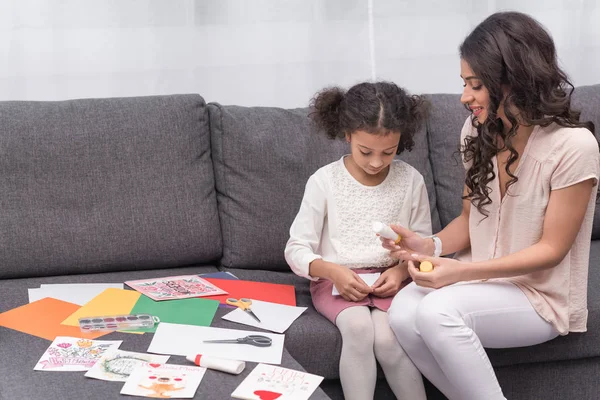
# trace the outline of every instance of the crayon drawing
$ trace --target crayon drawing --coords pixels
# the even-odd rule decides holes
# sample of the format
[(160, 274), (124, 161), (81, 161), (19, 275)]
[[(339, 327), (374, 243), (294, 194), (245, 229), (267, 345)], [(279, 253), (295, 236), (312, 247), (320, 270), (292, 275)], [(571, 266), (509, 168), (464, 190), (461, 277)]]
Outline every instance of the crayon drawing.
[(91, 340), (58, 336), (43, 355), (34, 368), (34, 370), (49, 371), (87, 371), (107, 352), (118, 348), (123, 341), (107, 341)]

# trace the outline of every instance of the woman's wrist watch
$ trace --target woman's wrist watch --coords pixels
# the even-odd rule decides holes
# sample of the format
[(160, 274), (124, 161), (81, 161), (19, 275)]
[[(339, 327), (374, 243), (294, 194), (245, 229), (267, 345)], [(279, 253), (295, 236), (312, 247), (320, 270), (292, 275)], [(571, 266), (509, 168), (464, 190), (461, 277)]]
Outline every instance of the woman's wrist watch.
[(427, 237), (427, 238), (431, 238), (434, 244), (434, 251), (432, 256), (435, 257), (439, 257), (442, 253), (442, 242), (440, 238), (435, 235), (432, 235)]

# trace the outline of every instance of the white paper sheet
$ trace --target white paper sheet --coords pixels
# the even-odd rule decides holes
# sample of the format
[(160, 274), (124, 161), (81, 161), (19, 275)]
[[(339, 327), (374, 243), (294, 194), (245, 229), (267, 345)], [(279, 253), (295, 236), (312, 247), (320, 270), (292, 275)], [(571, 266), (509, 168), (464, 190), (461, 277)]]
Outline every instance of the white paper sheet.
[(150, 363), (163, 364), (168, 361), (169, 356), (131, 352), (120, 350), (113, 350), (115, 351), (106, 352), (84, 376), (101, 380), (125, 382), (134, 369), (140, 365), (145, 365)]
[[(374, 284), (381, 274), (379, 273), (366, 273), (362, 274), (358, 274), (358, 275), (368, 286), (372, 286)], [(332, 295), (340, 295), (339, 292), (335, 286), (333, 284)]]
[(223, 319), (268, 330), (279, 333), (282, 333), (308, 308), (304, 307), (297, 307), (261, 301), (256, 300), (252, 300), (251, 309), (261, 321), (259, 324), (253, 317), (244, 311), (238, 308), (222, 317)]
[(108, 288), (118, 288), (123, 289), (123, 284), (109, 283), (102, 284), (52, 284), (40, 285), (40, 288), (32, 288), (28, 289), (29, 299), (29, 303), (48, 297), (53, 298), (79, 305), (84, 305), (103, 291)]
[[(200, 354), (235, 360), (273, 364), (281, 364), (284, 340), (284, 335), (262, 332), (195, 326), (160, 322), (148, 349), (148, 353), (164, 354), (184, 356)], [(249, 335), (263, 335), (272, 339), (272, 345), (268, 347), (258, 347), (247, 344), (227, 343), (203, 343), (203, 340), (224, 339), (235, 339)]]

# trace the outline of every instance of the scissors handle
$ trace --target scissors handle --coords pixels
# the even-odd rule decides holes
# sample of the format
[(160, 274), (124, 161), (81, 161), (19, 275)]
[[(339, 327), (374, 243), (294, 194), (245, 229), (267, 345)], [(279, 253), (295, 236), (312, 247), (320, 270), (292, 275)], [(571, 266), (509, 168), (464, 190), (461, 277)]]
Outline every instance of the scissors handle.
[(266, 336), (260, 335), (250, 335), (245, 338), (244, 337), (246, 343), (259, 347), (267, 347), (271, 346), (272, 342), (272, 339)]

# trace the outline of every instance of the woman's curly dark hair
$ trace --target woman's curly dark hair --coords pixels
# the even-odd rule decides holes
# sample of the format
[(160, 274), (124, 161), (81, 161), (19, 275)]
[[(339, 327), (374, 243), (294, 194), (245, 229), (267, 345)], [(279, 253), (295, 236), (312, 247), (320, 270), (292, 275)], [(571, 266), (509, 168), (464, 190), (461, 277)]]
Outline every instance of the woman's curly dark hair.
[[(505, 149), (510, 152), (506, 167), (508, 176), (507, 189), (519, 180), (510, 171), (510, 167), (520, 156), (511, 143), (516, 134), (519, 124), (547, 126), (554, 123), (564, 127), (584, 127), (594, 133), (593, 122), (579, 122), (580, 112), (571, 109), (571, 97), (573, 86), (566, 74), (558, 65), (555, 45), (549, 33), (535, 20), (526, 14), (515, 12), (499, 12), (490, 16), (477, 26), (466, 38), (460, 47), (460, 56), (467, 63), (489, 92), (490, 101), (486, 120), (481, 124), (472, 119), (479, 135), (466, 138), (461, 151), (464, 161), (473, 163), (466, 175), (466, 183), (469, 193), (463, 198), (471, 201), (484, 216), (488, 215), (484, 208), (491, 203), (489, 183), (496, 178), (493, 168), (492, 158)], [(505, 134), (503, 123), (496, 113), (504, 100), (504, 112), (511, 127)], [(497, 149), (498, 137), (502, 139), (503, 148)]]
[(391, 132), (399, 132), (401, 136), (397, 150), (397, 155), (406, 150), (411, 151), (414, 145), (414, 135), (422, 125), (426, 117), (427, 105), (423, 98), (415, 95), (411, 96), (407, 94), (405, 90), (390, 82), (378, 82), (374, 83), (361, 83), (352, 87), (346, 92), (338, 87), (327, 88), (317, 93), (310, 103), (312, 111), (310, 115), (317, 125), (331, 139), (344, 138), (346, 134), (351, 134), (359, 130), (374, 134), (387, 134)]

